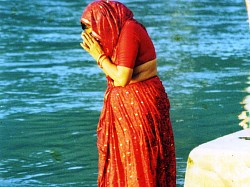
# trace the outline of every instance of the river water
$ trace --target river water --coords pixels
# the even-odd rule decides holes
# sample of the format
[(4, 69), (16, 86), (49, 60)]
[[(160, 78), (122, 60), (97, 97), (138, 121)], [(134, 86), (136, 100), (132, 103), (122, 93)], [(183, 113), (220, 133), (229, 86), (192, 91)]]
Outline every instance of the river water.
[[(28, 0), (24, 1), (18, 0), (9, 1), (0, 0), (0, 136), (0, 186), (39, 186), (75, 186), (79, 187), (96, 186), (97, 170), (96, 127), (103, 100), (106, 83), (103, 75), (89, 55), (82, 50), (79, 46), (81, 29), (79, 25), (79, 21), (83, 8), (91, 1), (47, 0)], [(166, 0), (124, 0), (123, 3), (133, 10), (136, 18), (145, 25), (155, 45), (157, 52), (159, 73), (171, 101), (171, 115), (175, 137), (177, 157), (177, 186), (183, 186), (187, 159), (190, 151), (200, 144), (242, 129), (239, 125), (238, 115), (244, 110), (244, 99), (249, 95), (250, 69), (250, 31), (248, 26), (246, 9), (244, 1), (238, 0), (219, 1), (215, 0)]]

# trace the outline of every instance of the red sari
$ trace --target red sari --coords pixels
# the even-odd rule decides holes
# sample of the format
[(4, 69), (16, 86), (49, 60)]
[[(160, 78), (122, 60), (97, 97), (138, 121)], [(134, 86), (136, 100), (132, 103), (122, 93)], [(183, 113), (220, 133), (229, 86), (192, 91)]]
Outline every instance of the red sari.
[[(170, 104), (164, 88), (158, 76), (156, 76), (148, 80), (127, 85), (126, 87), (114, 86), (114, 81), (108, 78), (108, 85), (104, 99), (104, 105), (101, 114), (97, 130), (97, 144), (99, 156), (98, 171), (98, 187), (176, 187), (176, 168), (174, 140), (169, 114)], [(91, 25), (94, 37), (99, 40), (106, 55), (111, 59), (114, 64), (119, 65), (119, 63), (125, 66), (127, 65), (126, 60), (134, 56), (130, 54), (126, 57), (122, 55), (126, 62), (121, 62), (118, 52), (127, 50), (120, 49), (119, 44), (119, 36), (126, 39), (132, 35), (123, 34), (121, 30), (126, 23), (130, 22), (129, 26), (126, 26), (128, 30), (139, 25), (134, 24), (132, 12), (122, 4), (117, 2), (98, 1), (89, 5), (82, 14), (83, 23)], [(148, 45), (152, 48), (151, 43), (145, 40), (139, 51), (134, 63), (129, 63), (127, 67), (132, 68), (145, 61), (146, 62), (151, 59), (143, 52), (142, 46)], [(134, 43), (130, 44), (125, 40), (125, 45), (130, 45), (137, 46)], [(143, 33), (139, 36), (146, 36), (142, 28)], [(154, 52), (151, 57), (155, 58)]]
[(154, 77), (149, 80), (129, 85), (125, 87), (114, 87), (111, 80), (108, 81), (108, 88), (105, 95), (104, 105), (97, 130), (98, 140), (97, 144), (99, 153), (99, 167), (98, 186), (103, 187), (171, 187), (176, 186), (175, 156), (174, 141), (169, 112), (170, 104), (162, 84), (158, 77)]

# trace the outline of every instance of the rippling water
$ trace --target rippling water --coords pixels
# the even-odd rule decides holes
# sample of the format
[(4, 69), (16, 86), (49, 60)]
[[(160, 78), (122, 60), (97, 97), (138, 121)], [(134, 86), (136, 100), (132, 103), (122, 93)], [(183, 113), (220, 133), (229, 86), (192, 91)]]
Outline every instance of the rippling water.
[[(106, 83), (103, 74), (96, 66), (94, 60), (79, 47), (80, 31), (79, 21), (82, 10), (90, 1), (68, 1), (64, 0), (22, 1), (15, 0), (11, 1), (1, 0), (0, 5), (1, 26), (0, 31), (0, 168), (0, 186), (96, 186), (97, 170), (96, 127), (102, 105)], [(248, 27), (246, 10), (244, 2), (240, 0), (222, 2), (215, 0), (165, 1), (161, 0), (149, 1), (144, 0), (132, 1), (122, 1), (134, 11), (135, 17), (145, 25), (156, 47), (158, 59), (159, 73), (170, 98), (172, 106), (171, 112), (177, 151), (178, 186), (183, 186), (187, 158), (189, 153), (195, 146), (218, 137), (242, 129), (238, 126), (239, 121), (237, 117), (244, 109), (241, 103), (248, 94), (250, 77), (250, 55), (249, 51), (250, 41), (250, 32)]]

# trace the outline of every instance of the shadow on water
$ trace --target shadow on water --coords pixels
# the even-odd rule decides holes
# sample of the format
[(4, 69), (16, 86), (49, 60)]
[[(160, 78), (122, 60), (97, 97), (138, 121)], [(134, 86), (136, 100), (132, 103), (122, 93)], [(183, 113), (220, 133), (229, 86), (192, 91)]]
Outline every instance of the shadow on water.
[[(96, 186), (97, 170), (96, 127), (102, 105), (105, 88), (105, 78), (88, 54), (84, 53), (79, 45), (81, 29), (79, 23), (82, 9), (91, 1), (16, 1), (0, 1), (1, 26), (0, 31), (0, 72), (0, 182), (2, 186)], [(250, 41), (245, 4), (241, 0), (222, 2), (214, 0), (192, 1), (148, 1), (144, 0), (132, 1), (122, 1), (134, 11), (135, 17), (145, 25), (157, 49), (159, 75), (163, 81), (171, 101), (171, 116), (175, 137), (177, 157), (177, 180), (178, 186), (183, 186), (187, 158), (189, 153), (195, 146), (223, 135), (240, 130), (238, 115), (245, 109), (247, 99), (242, 102), (243, 98), (248, 98), (249, 92), (249, 55), (248, 51)]]

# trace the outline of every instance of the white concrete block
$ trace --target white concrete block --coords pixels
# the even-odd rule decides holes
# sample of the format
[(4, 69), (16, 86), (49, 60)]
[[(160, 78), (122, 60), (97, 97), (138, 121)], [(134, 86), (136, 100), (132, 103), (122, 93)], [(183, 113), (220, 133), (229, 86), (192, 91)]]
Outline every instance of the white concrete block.
[(250, 129), (247, 129), (222, 137), (201, 145), (192, 150), (190, 153), (188, 160), (184, 186), (187, 187), (250, 187)]

